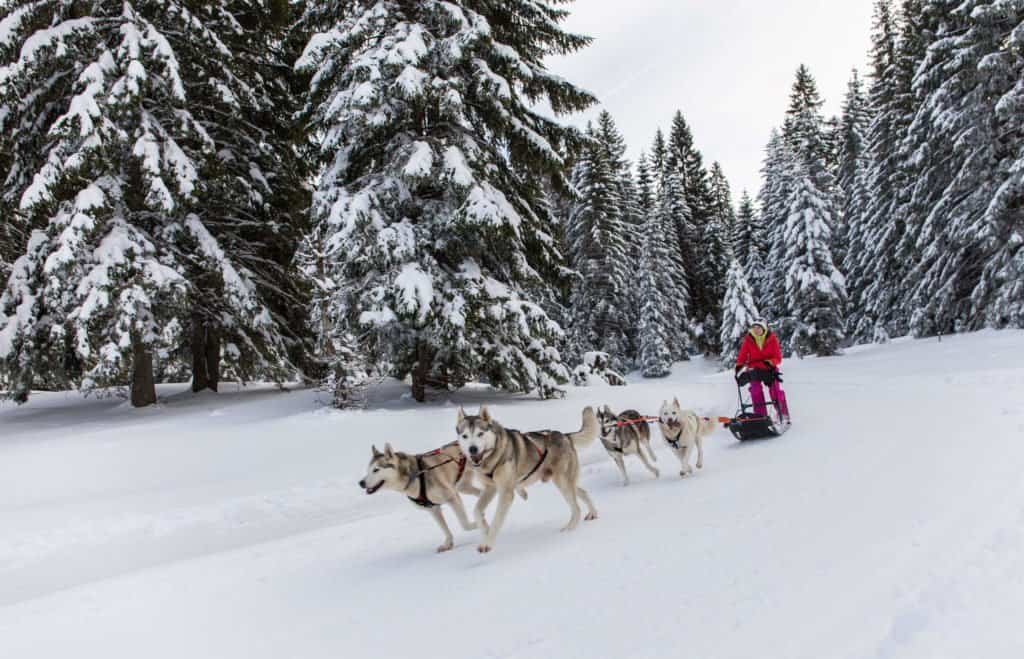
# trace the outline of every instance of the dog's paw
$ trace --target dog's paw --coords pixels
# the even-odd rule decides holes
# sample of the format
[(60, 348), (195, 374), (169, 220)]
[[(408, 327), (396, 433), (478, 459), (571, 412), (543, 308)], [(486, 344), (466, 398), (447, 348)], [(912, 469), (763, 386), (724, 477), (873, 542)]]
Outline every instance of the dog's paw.
[(653, 473), (654, 477), (656, 478), (660, 478), (660, 471), (656, 469), (655, 469)]
[(452, 541), (448, 541), (436, 548), (436, 553), (443, 553), (451, 550), (454, 546)]
[(592, 521), (597, 519), (598, 515), (596, 511), (594, 512), (590, 512), (584, 517), (585, 521)]
[(488, 553), (492, 551), (492, 547), (486, 544), (482, 544), (477, 547), (477, 551), (480, 553)]
[(630, 485), (630, 481), (628, 480), (626, 480), (622, 482), (623, 487), (627, 487)]
[(578, 521), (574, 521), (569, 523), (565, 526), (560, 529), (561, 532), (568, 532), (572, 531), (576, 529), (578, 525)]
[(522, 500), (527, 501), (528, 499), (528, 495), (527, 491), (523, 488), (521, 488), (517, 490), (517, 492), (522, 499)]

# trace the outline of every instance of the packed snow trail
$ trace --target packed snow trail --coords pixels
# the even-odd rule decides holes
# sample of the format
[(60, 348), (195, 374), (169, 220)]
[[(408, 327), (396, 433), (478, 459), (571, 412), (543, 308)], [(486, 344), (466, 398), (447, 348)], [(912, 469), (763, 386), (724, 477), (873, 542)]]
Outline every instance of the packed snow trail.
[(0, 656), (9, 657), (427, 657), (787, 657), (1018, 657), (1024, 654), (1018, 619), (1024, 597), (1024, 332), (983, 333), (854, 349), (838, 359), (787, 360), (783, 367), (795, 426), (782, 438), (740, 445), (722, 430), (706, 443), (705, 468), (694, 477), (680, 480), (676, 458), (656, 439), (661, 479), (653, 480), (635, 459), (626, 461), (634, 484), (622, 488), (615, 466), (597, 442), (583, 453), (583, 480), (602, 516), (571, 533), (557, 532), (569, 515), (555, 488), (540, 485), (514, 504), (493, 554), (477, 554), (478, 533), (457, 531), (455, 551), (435, 555), (441, 535), (430, 517), (393, 492), (368, 497), (358, 488), (373, 442), (411, 451), (429, 450), (452, 439), (456, 405), (485, 403), (509, 427), (577, 429), (583, 405), (607, 403), (655, 414), (661, 399), (674, 396), (705, 414), (729, 414), (736, 407), (731, 377), (703, 361), (679, 366), (668, 380), (634, 381), (629, 387), (572, 389), (566, 400), (543, 402), (473, 389), (422, 407), (402, 399), (397, 384), (382, 388), (369, 412), (337, 412), (318, 407), (314, 391), (277, 392), (273, 386), (197, 397), (178, 387), (164, 387), (161, 407), (139, 411), (112, 400), (83, 400), (73, 394), (40, 394), (24, 407), (0, 406)]

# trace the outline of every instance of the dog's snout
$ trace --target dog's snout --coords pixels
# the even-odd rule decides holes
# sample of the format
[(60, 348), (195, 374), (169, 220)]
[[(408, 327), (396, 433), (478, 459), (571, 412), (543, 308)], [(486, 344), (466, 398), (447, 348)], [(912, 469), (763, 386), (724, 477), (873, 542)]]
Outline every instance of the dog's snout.
[(366, 489), (366, 484), (365, 479), (361, 480), (358, 482), (359, 487)]
[(478, 447), (475, 445), (471, 445), (468, 450), (469, 450), (470, 455), (474, 455), (475, 456), (479, 451)]

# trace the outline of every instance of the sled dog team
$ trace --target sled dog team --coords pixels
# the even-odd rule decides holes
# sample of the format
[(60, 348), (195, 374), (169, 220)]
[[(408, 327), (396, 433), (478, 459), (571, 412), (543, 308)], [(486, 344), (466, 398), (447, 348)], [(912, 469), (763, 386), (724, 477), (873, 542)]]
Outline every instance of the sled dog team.
[[(412, 503), (429, 511), (444, 533), (444, 541), (436, 550), (441, 553), (453, 548), (453, 535), (440, 508), (449, 504), (463, 529), (483, 532), (478, 552), (491, 552), (517, 493), (525, 501), (529, 487), (539, 482), (553, 482), (565, 499), (571, 515), (563, 531), (575, 530), (581, 519), (593, 520), (599, 516), (592, 500), (579, 483), (580, 465), (578, 452), (599, 438), (605, 449), (620, 470), (624, 485), (630, 484), (624, 458), (635, 455), (655, 477), (659, 476), (646, 417), (631, 409), (616, 415), (606, 404), (596, 415), (592, 407), (585, 407), (580, 431), (567, 433), (551, 430), (524, 432), (503, 427), (483, 406), (476, 415), (468, 415), (460, 407), (456, 424), (457, 441), (426, 454), (412, 455), (396, 451), (387, 443), (382, 453), (374, 445), (366, 476), (358, 483), (369, 495), (385, 488), (405, 494)], [(680, 460), (682, 477), (693, 473), (689, 455), (696, 449), (696, 468), (703, 467), (703, 439), (714, 431), (715, 421), (681, 408), (678, 400), (662, 403), (657, 421), (663, 439)], [(470, 520), (460, 494), (470, 494), (478, 497)], [(490, 523), (485, 519), (485, 510), (496, 497), (498, 506)], [(587, 508), (584, 516), (580, 504)]]

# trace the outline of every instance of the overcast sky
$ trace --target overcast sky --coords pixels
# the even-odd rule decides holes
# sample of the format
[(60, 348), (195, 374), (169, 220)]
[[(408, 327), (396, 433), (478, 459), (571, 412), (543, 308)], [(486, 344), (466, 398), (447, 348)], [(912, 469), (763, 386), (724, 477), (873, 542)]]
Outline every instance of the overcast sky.
[(763, 149), (772, 127), (781, 124), (797, 65), (807, 63), (818, 82), (829, 114), (837, 113), (853, 66), (867, 75), (866, 55), (869, 42), (872, 0), (609, 0), (575, 0), (567, 28), (594, 37), (594, 44), (581, 52), (549, 62), (553, 71), (597, 94), (624, 133), (633, 159), (649, 145), (657, 126), (667, 130), (674, 110), (682, 109), (708, 166), (718, 159), (730, 181), (736, 201), (744, 187), (756, 195)]

